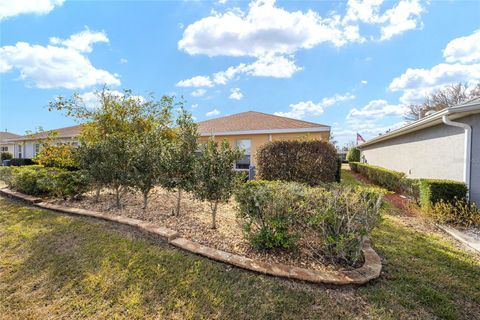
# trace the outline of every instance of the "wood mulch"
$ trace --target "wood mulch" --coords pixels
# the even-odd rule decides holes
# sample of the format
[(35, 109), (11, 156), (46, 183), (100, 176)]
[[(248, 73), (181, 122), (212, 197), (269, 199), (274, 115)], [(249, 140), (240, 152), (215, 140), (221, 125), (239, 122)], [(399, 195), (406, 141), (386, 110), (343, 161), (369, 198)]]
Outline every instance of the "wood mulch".
[(120, 210), (114, 206), (115, 198), (113, 192), (106, 190), (101, 193), (99, 203), (94, 202), (95, 196), (93, 192), (87, 193), (82, 199), (74, 200), (49, 200), (48, 202), (69, 207), (75, 207), (119, 215), (151, 222), (177, 231), (182, 237), (213, 248), (270, 263), (278, 263), (316, 270), (348, 270), (353, 268), (333, 263), (322, 256), (318, 249), (300, 241), (297, 249), (290, 252), (280, 251), (267, 251), (255, 250), (243, 236), (242, 223), (236, 216), (235, 203), (233, 199), (228, 203), (219, 205), (217, 215), (217, 229), (211, 229), (211, 221), (210, 206), (206, 203), (197, 200), (187, 193), (183, 193), (181, 204), (182, 208), (179, 216), (172, 216), (172, 210), (176, 204), (176, 195), (161, 188), (155, 188), (152, 193), (147, 210), (142, 210), (142, 198), (140, 194), (134, 192), (125, 194), (122, 200), (123, 206)]

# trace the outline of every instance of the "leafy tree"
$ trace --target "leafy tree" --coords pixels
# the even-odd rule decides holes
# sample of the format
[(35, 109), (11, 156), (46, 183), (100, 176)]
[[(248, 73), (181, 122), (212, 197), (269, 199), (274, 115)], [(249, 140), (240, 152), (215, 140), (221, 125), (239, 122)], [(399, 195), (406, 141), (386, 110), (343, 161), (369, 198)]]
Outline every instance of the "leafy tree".
[(471, 89), (467, 84), (461, 83), (452, 84), (438, 90), (425, 97), (423, 104), (412, 104), (408, 106), (408, 111), (404, 118), (408, 121), (415, 121), (425, 116), (430, 111), (439, 111), (449, 107), (457, 105), (461, 103), (475, 98), (480, 97), (480, 83), (479, 83)]
[(76, 158), (74, 154), (76, 149), (76, 147), (70, 144), (64, 143), (55, 143), (58, 133), (56, 132), (51, 132), (46, 139), (42, 140), (39, 152), (36, 156), (34, 160), (37, 163), (46, 167), (53, 167), (69, 169), (74, 169), (78, 168), (78, 163)]
[(90, 154), (96, 154), (102, 163), (95, 162), (94, 166), (83, 164), (88, 168), (102, 169), (103, 175), (100, 179), (97, 172), (91, 176), (97, 178), (97, 185), (108, 186), (115, 190), (117, 207), (121, 207), (121, 195), (131, 187), (138, 188), (145, 192), (144, 180), (141, 186), (137, 184), (140, 172), (148, 172), (144, 169), (137, 170), (145, 164), (137, 164), (136, 170), (134, 164), (139, 156), (144, 156), (140, 152), (145, 152), (147, 148), (140, 149), (137, 145), (139, 141), (143, 141), (148, 136), (151, 141), (152, 133), (160, 130), (167, 135), (171, 124), (171, 110), (173, 106), (173, 97), (163, 96), (159, 102), (155, 101), (152, 95), (145, 98), (133, 95), (131, 90), (126, 90), (121, 94), (104, 89), (96, 93), (100, 104), (95, 108), (89, 108), (84, 104), (80, 95), (74, 94), (72, 98), (67, 99), (60, 97), (50, 103), (50, 110), (60, 110), (65, 111), (67, 115), (78, 119), (84, 123), (79, 139), (82, 145), (86, 146), (84, 157)]
[(177, 216), (180, 215), (182, 190), (187, 191), (191, 191), (195, 184), (195, 164), (196, 158), (195, 153), (198, 147), (197, 142), (198, 137), (197, 126), (190, 113), (189, 113), (181, 107), (179, 116), (176, 121), (176, 125), (174, 138), (170, 146), (166, 163), (166, 170), (162, 185), (168, 189), (177, 191), (177, 203), (174, 211)]
[(210, 203), (212, 218), (212, 229), (216, 229), (216, 216), (218, 204), (222, 202), (227, 202), (230, 198), (234, 188), (238, 176), (233, 169), (234, 162), (243, 156), (242, 152), (236, 147), (232, 149), (227, 141), (223, 140), (220, 145), (212, 138), (202, 147), (202, 153), (198, 159), (196, 169), (196, 179), (197, 183), (194, 192), (195, 196), (199, 199)]

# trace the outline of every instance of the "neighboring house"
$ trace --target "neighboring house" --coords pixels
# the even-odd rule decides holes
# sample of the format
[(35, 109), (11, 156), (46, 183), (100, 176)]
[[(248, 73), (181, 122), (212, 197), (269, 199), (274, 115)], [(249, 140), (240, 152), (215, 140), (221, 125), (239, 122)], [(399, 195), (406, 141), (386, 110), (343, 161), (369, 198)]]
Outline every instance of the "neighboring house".
[(346, 163), (347, 161), (347, 155), (348, 151), (342, 150), (337, 150), (337, 155), (338, 159), (339, 159), (343, 162), (341, 163)]
[(19, 137), (21, 136), (16, 134), (15, 134), (5, 131), (4, 132), (0, 132), (0, 152), (8, 152), (12, 154), (13, 156), (14, 150), (14, 144), (11, 142), (7, 140), (12, 139)]
[(245, 151), (246, 156), (242, 159), (236, 162), (235, 167), (238, 170), (248, 170), (250, 165), (256, 166), (256, 150), (263, 144), (269, 141), (279, 140), (302, 139), (316, 139), (329, 141), (330, 133), (330, 127), (325, 125), (252, 111), (249, 111), (204, 121), (198, 123), (198, 128), (200, 136), (200, 142), (206, 141), (213, 136), (216, 140), (224, 139), (228, 140), (230, 144), (238, 146)]
[[(242, 159), (236, 162), (235, 168), (239, 170), (248, 170), (251, 165), (256, 165), (255, 157), (257, 148), (266, 142), (275, 140), (298, 139), (316, 139), (328, 141), (330, 136), (330, 127), (325, 125), (267, 114), (259, 112), (250, 111), (204, 121), (198, 123), (199, 139), (200, 143), (206, 141), (212, 136), (216, 139), (227, 139), (232, 146), (238, 146), (245, 151), (246, 156)], [(75, 126), (52, 130), (29, 135), (19, 136), (8, 141), (14, 146), (13, 155), (17, 158), (34, 158), (39, 151), (40, 147), (41, 141), (47, 137), (50, 132), (57, 132), (56, 143), (67, 143), (78, 144), (77, 135), (80, 133), (81, 125)]]
[(58, 129), (31, 134), (20, 136), (15, 137), (7, 140), (13, 147), (12, 153), (14, 158), (34, 158), (40, 150), (41, 141), (46, 139), (50, 133), (55, 132), (56, 136), (54, 142), (57, 143), (66, 143), (75, 145), (79, 143), (76, 138), (79, 133), (81, 129), (81, 125), (74, 126), (68, 127)]
[(406, 173), (410, 178), (429, 178), (446, 179), (465, 182), (469, 188), (469, 198), (480, 205), (480, 98), (474, 100), (428, 115), (399, 129), (377, 137), (358, 146), (361, 151), (361, 161), (374, 165)]

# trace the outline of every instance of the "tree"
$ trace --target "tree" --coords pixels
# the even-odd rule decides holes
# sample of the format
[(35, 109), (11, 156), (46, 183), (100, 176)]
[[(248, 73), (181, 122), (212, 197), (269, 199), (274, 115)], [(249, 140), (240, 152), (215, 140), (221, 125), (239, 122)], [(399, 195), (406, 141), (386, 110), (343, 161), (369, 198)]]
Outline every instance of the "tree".
[(181, 107), (179, 115), (176, 121), (175, 135), (169, 149), (166, 164), (165, 176), (162, 185), (169, 190), (177, 190), (177, 203), (174, 212), (177, 216), (180, 215), (182, 190), (187, 191), (191, 191), (195, 184), (195, 164), (196, 158), (195, 153), (198, 147), (197, 142), (198, 137), (197, 126), (190, 113), (189, 113)]
[(203, 201), (208, 201), (210, 204), (212, 219), (211, 229), (216, 229), (216, 217), (218, 204), (222, 202), (227, 202), (230, 198), (234, 188), (238, 176), (233, 169), (234, 162), (243, 156), (241, 151), (236, 147), (232, 149), (226, 140), (223, 140), (220, 145), (211, 138), (202, 148), (202, 154), (199, 156), (196, 167), (196, 186), (194, 190), (195, 197)]
[(131, 162), (130, 181), (132, 186), (143, 194), (143, 209), (146, 210), (148, 205), (148, 200), (150, 192), (162, 179), (166, 172), (167, 160), (168, 147), (171, 142), (164, 132), (159, 128), (155, 128), (138, 137), (133, 145), (133, 156)]
[(34, 160), (37, 163), (46, 167), (53, 167), (69, 169), (70, 170), (78, 168), (78, 163), (74, 154), (76, 150), (76, 147), (70, 144), (64, 143), (55, 143), (55, 139), (57, 138), (58, 134), (57, 132), (52, 132), (47, 135), (46, 139), (42, 140), (41, 143), (40, 149)]
[[(134, 96), (130, 90), (125, 90), (122, 95), (104, 88), (96, 93), (100, 105), (95, 108), (89, 108), (84, 104), (80, 95), (74, 94), (72, 98), (68, 99), (61, 97), (50, 103), (50, 110), (55, 109), (65, 111), (67, 115), (78, 119), (84, 123), (79, 139), (81, 144), (85, 146), (83, 157), (94, 154), (99, 158), (101, 162), (94, 161), (94, 165), (83, 163), (85, 167), (96, 171), (92, 176), (96, 181), (97, 186), (107, 186), (115, 190), (117, 207), (121, 207), (121, 196), (130, 188), (139, 188), (145, 193), (145, 185), (138, 185), (140, 172), (149, 173), (147, 169), (137, 170), (146, 164), (138, 164), (136, 170), (134, 166), (139, 157), (143, 156), (142, 152), (146, 152), (146, 148), (142, 149), (138, 147), (139, 141), (144, 141), (146, 136), (151, 138), (153, 132), (162, 131), (161, 137), (167, 136), (171, 126), (171, 112), (173, 105), (173, 97), (165, 96), (157, 103), (151, 95), (146, 98)], [(104, 173), (96, 172), (99, 168)]]
[(457, 105), (461, 103), (475, 98), (480, 96), (480, 83), (478, 83), (471, 89), (467, 84), (461, 83), (456, 84), (452, 84), (438, 90), (425, 97), (423, 104), (412, 104), (408, 106), (408, 112), (404, 118), (408, 121), (415, 121), (425, 116), (430, 111), (439, 111), (449, 107)]

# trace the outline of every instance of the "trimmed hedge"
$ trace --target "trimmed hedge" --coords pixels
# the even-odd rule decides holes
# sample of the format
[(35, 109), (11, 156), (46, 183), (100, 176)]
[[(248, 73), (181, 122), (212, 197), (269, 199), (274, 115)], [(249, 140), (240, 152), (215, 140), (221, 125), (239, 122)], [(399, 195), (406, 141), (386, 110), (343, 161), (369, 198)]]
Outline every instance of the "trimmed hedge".
[(325, 182), (331, 182), (335, 181), (338, 168), (336, 150), (334, 146), (328, 142), (317, 140), (297, 141), (299, 140), (286, 140), (269, 142), (261, 146), (257, 152), (258, 178), (264, 180), (271, 180), (294, 181), (308, 184), (312, 186), (321, 184)]
[(26, 194), (40, 196), (50, 196), (66, 198), (78, 196), (88, 191), (90, 186), (86, 174), (81, 171), (68, 171), (64, 169), (54, 168), (48, 168), (38, 165), (31, 165), (22, 167), (0, 167), (0, 180), (2, 180), (7, 184), (9, 188), (19, 191)]
[(418, 201), (423, 208), (427, 208), (441, 201), (449, 203), (465, 200), (468, 189), (464, 183), (450, 180), (432, 179), (408, 179), (404, 173), (386, 169), (381, 167), (356, 162), (352, 162), (349, 167), (354, 171), (361, 174), (367, 178), (372, 182), (386, 188), (391, 191), (402, 193), (409, 195)]
[(377, 188), (347, 187), (336, 184), (326, 184), (322, 187), (309, 187), (301, 183), (276, 181), (249, 181), (241, 186), (235, 195), (238, 206), (238, 216), (243, 222), (246, 237), (254, 248), (261, 249), (278, 249), (289, 250), (298, 245), (306, 245), (312, 248), (317, 248), (319, 254), (337, 261), (352, 264), (361, 258), (361, 248), (364, 240), (379, 220), (383, 192)]
[(350, 148), (347, 154), (346, 158), (348, 162), (359, 162), (360, 160), (360, 155), (361, 153), (359, 149), (355, 147), (351, 147), (353, 148)]
[(35, 165), (35, 163), (32, 159), (28, 158), (12, 158), (10, 164), (12, 166), (24, 166)]
[(457, 201), (461, 201), (466, 199), (466, 195), (468, 191), (467, 187), (463, 182), (459, 182), (447, 180), (429, 179), (419, 179), (419, 200), (422, 207), (427, 208), (441, 201), (452, 204)]
[(1, 152), (0, 155), (0, 161), (11, 159), (13, 158), (13, 157), (12, 153), (8, 152)]

